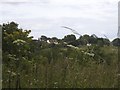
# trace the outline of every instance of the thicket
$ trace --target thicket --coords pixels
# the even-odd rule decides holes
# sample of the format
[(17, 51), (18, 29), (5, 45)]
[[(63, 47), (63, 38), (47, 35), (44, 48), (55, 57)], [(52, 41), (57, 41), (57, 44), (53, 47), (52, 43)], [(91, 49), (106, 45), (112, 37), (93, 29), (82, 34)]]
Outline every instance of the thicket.
[(3, 88), (113, 88), (118, 86), (118, 79), (117, 74), (118, 70), (117, 65), (118, 59), (117, 48), (118, 42), (117, 44), (115, 43), (119, 40), (114, 40), (114, 46), (108, 39), (95, 37), (94, 35), (88, 36), (90, 35), (85, 35), (81, 36), (78, 40), (74, 35), (68, 35), (66, 36), (62, 39), (57, 39), (56, 37), (50, 38), (43, 36), (37, 40), (34, 40), (33, 37), (29, 36), (31, 30), (27, 30), (19, 29), (17, 23), (13, 22), (5, 24), (1, 25), (2, 27), (2, 41), (3, 49), (2, 47), (3, 54), (2, 65), (3, 71), (2, 69), (3, 75), (2, 82)]

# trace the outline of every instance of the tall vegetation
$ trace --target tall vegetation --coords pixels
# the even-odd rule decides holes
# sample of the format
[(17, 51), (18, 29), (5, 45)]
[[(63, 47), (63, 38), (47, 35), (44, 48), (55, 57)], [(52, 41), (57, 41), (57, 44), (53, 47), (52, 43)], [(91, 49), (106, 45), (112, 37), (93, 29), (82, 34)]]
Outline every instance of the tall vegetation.
[(116, 39), (111, 42), (105, 38), (99, 38), (95, 35), (94, 34), (90, 36), (88, 35), (84, 35), (76, 39), (75, 35), (68, 35), (61, 39), (55, 38), (57, 37), (50, 38), (46, 36), (42, 36), (37, 40), (30, 36), (29, 35), (31, 31), (32, 30), (27, 30), (19, 29), (17, 24), (15, 22), (11, 22), (6, 24), (1, 25), (2, 27), (3, 36), (2, 38), (3, 44), (2, 42), (3, 48), (3, 79), (2, 84), (3, 82), (3, 88), (112, 88), (117, 87), (118, 84), (117, 79), (117, 56), (118, 58), (117, 49)]

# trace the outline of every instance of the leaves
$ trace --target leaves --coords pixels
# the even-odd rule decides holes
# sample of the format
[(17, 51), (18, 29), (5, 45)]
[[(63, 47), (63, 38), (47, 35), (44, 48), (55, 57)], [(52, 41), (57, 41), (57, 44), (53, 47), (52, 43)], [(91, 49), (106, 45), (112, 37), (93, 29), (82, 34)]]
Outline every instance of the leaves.
[[(12, 23), (4, 24), (2, 25), (3, 31), (3, 88), (7, 88), (9, 87), (16, 88), (16, 82), (20, 84), (22, 88), (47, 88), (45, 87), (52, 88), (75, 88), (80, 87), (84, 88), (85, 87), (89, 88), (110, 87), (115, 87), (116, 83), (116, 77), (115, 79), (116, 74), (117, 54), (118, 53), (112, 53), (114, 48), (114, 52), (118, 49), (112, 46), (109, 46), (110, 42), (108, 39), (100, 38), (99, 38), (95, 35), (84, 35), (82, 36), (78, 39), (76, 39), (75, 35), (68, 35), (63, 38), (64, 39), (59, 39), (55, 37), (50, 38), (43, 35), (42, 37), (37, 40), (36, 39), (32, 39), (32, 36), (29, 36), (31, 30), (27, 30), (19, 29), (17, 24), (14, 22), (10, 22)], [(88, 47), (87, 44), (91, 44)], [(49, 43), (47, 42), (49, 39)]]

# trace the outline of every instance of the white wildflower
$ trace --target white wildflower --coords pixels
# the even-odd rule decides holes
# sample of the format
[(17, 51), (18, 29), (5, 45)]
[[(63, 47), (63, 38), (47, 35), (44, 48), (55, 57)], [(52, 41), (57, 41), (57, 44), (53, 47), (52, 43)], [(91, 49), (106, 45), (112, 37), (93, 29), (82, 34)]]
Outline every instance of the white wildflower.
[(12, 76), (15, 76), (17, 74), (13, 72), (12, 71)]

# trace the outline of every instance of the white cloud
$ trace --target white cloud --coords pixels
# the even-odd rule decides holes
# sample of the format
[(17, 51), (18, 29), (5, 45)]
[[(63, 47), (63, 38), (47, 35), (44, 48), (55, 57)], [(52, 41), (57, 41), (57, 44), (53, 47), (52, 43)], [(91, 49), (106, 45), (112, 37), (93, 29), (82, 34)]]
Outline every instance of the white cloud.
[[(58, 35), (58, 37), (64, 36), (64, 34), (71, 33), (68, 31), (60, 33), (62, 34), (59, 33), (61, 29), (61, 28), (58, 26), (63, 25), (71, 26), (79, 31), (80, 30), (82, 30), (81, 33), (86, 33), (86, 32), (90, 33), (94, 33), (99, 34), (100, 32), (98, 31), (104, 31), (109, 35), (110, 33), (110, 38), (112, 38), (116, 36), (113, 34), (111, 34), (112, 32), (116, 34), (117, 32), (117, 4), (118, 0), (16, 0), (1, 0), (0, 3), (0, 18), (2, 18), (1, 23), (8, 21), (16, 21), (21, 24), (22, 27), (30, 29), (29, 28), (33, 30), (32, 32), (35, 37), (37, 37), (38, 33), (43, 33), (49, 36)], [(52, 32), (49, 31), (52, 30)], [(36, 33), (37, 31), (37, 35)]]

